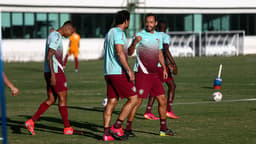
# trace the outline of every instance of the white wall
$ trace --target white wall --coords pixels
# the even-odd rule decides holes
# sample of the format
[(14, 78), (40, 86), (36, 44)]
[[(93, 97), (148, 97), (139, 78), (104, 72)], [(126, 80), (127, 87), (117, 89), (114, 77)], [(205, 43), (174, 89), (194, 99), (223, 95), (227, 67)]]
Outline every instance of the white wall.
[[(36, 39), (34, 40), (2, 40), (2, 55), (3, 60), (7, 62), (16, 61), (24, 61), (22, 62), (31, 61), (43, 61), (45, 53), (44, 54), (45, 46), (45, 40), (43, 39)], [(103, 53), (103, 47), (104, 39), (81, 39), (80, 44), (80, 52), (79, 59), (82, 60), (89, 60), (98, 59), (102, 57)], [(256, 54), (256, 36), (252, 37), (253, 36), (246, 36), (244, 41), (245, 45), (244, 50), (244, 54)], [(66, 54), (68, 47), (68, 39), (63, 40), (64, 51), (64, 55)], [(73, 57), (68, 58), (73, 60)], [(131, 40), (128, 41), (131, 42)]]
[[(44, 60), (45, 52), (45, 39), (33, 39), (28, 40), (24, 39), (25, 40), (2, 40), (2, 56), (3, 60), (8, 62), (13, 61), (24, 61), (22, 62), (31, 61), (42, 61)], [(80, 50), (79, 59), (82, 60), (87, 60), (98, 59), (102, 56), (104, 39), (81, 39), (80, 44)], [(64, 38), (63, 42), (64, 52), (64, 57), (66, 53), (68, 48), (68, 44), (69, 40)], [(72, 57), (69, 57), (69, 59), (73, 59), (73, 55)]]

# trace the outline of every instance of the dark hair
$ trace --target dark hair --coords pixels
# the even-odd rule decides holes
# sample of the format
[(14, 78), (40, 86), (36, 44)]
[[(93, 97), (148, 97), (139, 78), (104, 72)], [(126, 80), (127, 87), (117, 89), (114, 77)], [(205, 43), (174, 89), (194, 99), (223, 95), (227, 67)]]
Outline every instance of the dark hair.
[(162, 20), (159, 20), (158, 22), (157, 29), (160, 30), (165, 27), (167, 27), (167, 25), (166, 21)]
[(130, 20), (130, 13), (126, 10), (121, 10), (120, 12), (119, 10), (115, 16), (115, 25), (123, 24), (126, 20)]
[(149, 13), (145, 15), (145, 19), (148, 17), (153, 16), (155, 19), (156, 22), (157, 20), (156, 14), (155, 16), (153, 13)]
[(63, 26), (68, 25), (74, 28), (75, 28), (75, 27), (71, 21), (70, 20), (66, 21), (63, 25)]

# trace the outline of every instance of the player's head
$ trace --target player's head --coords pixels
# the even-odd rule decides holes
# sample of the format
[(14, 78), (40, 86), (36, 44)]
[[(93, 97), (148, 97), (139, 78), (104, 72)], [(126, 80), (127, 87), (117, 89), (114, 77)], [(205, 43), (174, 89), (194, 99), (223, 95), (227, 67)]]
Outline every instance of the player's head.
[(157, 24), (156, 16), (154, 14), (150, 13), (146, 15), (145, 18), (145, 28), (147, 32), (151, 32), (154, 31)]
[(126, 10), (121, 10), (120, 12), (119, 10), (115, 16), (115, 23), (116, 27), (118, 25), (124, 24), (125, 29), (129, 27), (130, 19), (130, 13)]
[(157, 30), (160, 32), (166, 32), (167, 28), (167, 24), (164, 20), (160, 20), (158, 21)]
[(74, 27), (75, 28), (71, 21), (67, 21), (63, 24), (62, 28), (63, 30), (63, 34), (61, 34), (65, 37), (69, 37), (71, 35), (73, 35), (71, 34), (75, 31)]

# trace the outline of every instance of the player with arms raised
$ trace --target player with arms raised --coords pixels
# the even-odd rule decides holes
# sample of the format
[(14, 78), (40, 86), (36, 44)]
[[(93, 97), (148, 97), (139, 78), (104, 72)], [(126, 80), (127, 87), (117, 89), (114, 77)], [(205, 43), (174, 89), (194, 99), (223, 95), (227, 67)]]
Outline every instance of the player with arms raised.
[(155, 27), (157, 24), (156, 18), (154, 14), (147, 14), (145, 18), (145, 29), (135, 35), (135, 38), (128, 50), (128, 55), (132, 55), (136, 48), (137, 56), (136, 54), (137, 59), (134, 67), (135, 75), (135, 79), (136, 79), (135, 83), (139, 99), (138, 103), (129, 116), (127, 122), (127, 126), (125, 130), (126, 136), (135, 136), (132, 130), (132, 123), (135, 116), (137, 110), (141, 104), (143, 100), (143, 98), (147, 98), (148, 94), (151, 93), (151, 96), (156, 98), (158, 100), (159, 106), (158, 108), (160, 117), (160, 136), (166, 136), (175, 135), (175, 132), (167, 128), (166, 117), (166, 101), (165, 92), (162, 84), (159, 77), (158, 72), (158, 65), (159, 61), (163, 69), (163, 77), (165, 80), (168, 76), (166, 68), (162, 51), (163, 47), (162, 42), (162, 37), (159, 33), (155, 31)]

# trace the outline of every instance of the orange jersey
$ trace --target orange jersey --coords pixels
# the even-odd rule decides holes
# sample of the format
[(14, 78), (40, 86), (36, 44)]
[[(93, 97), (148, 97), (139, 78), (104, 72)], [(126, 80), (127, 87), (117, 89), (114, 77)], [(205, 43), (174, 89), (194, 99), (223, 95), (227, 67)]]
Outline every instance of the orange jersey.
[(80, 37), (80, 35), (74, 32), (70, 37), (69, 39), (70, 41), (70, 50), (73, 51), (78, 51), (79, 47)]

